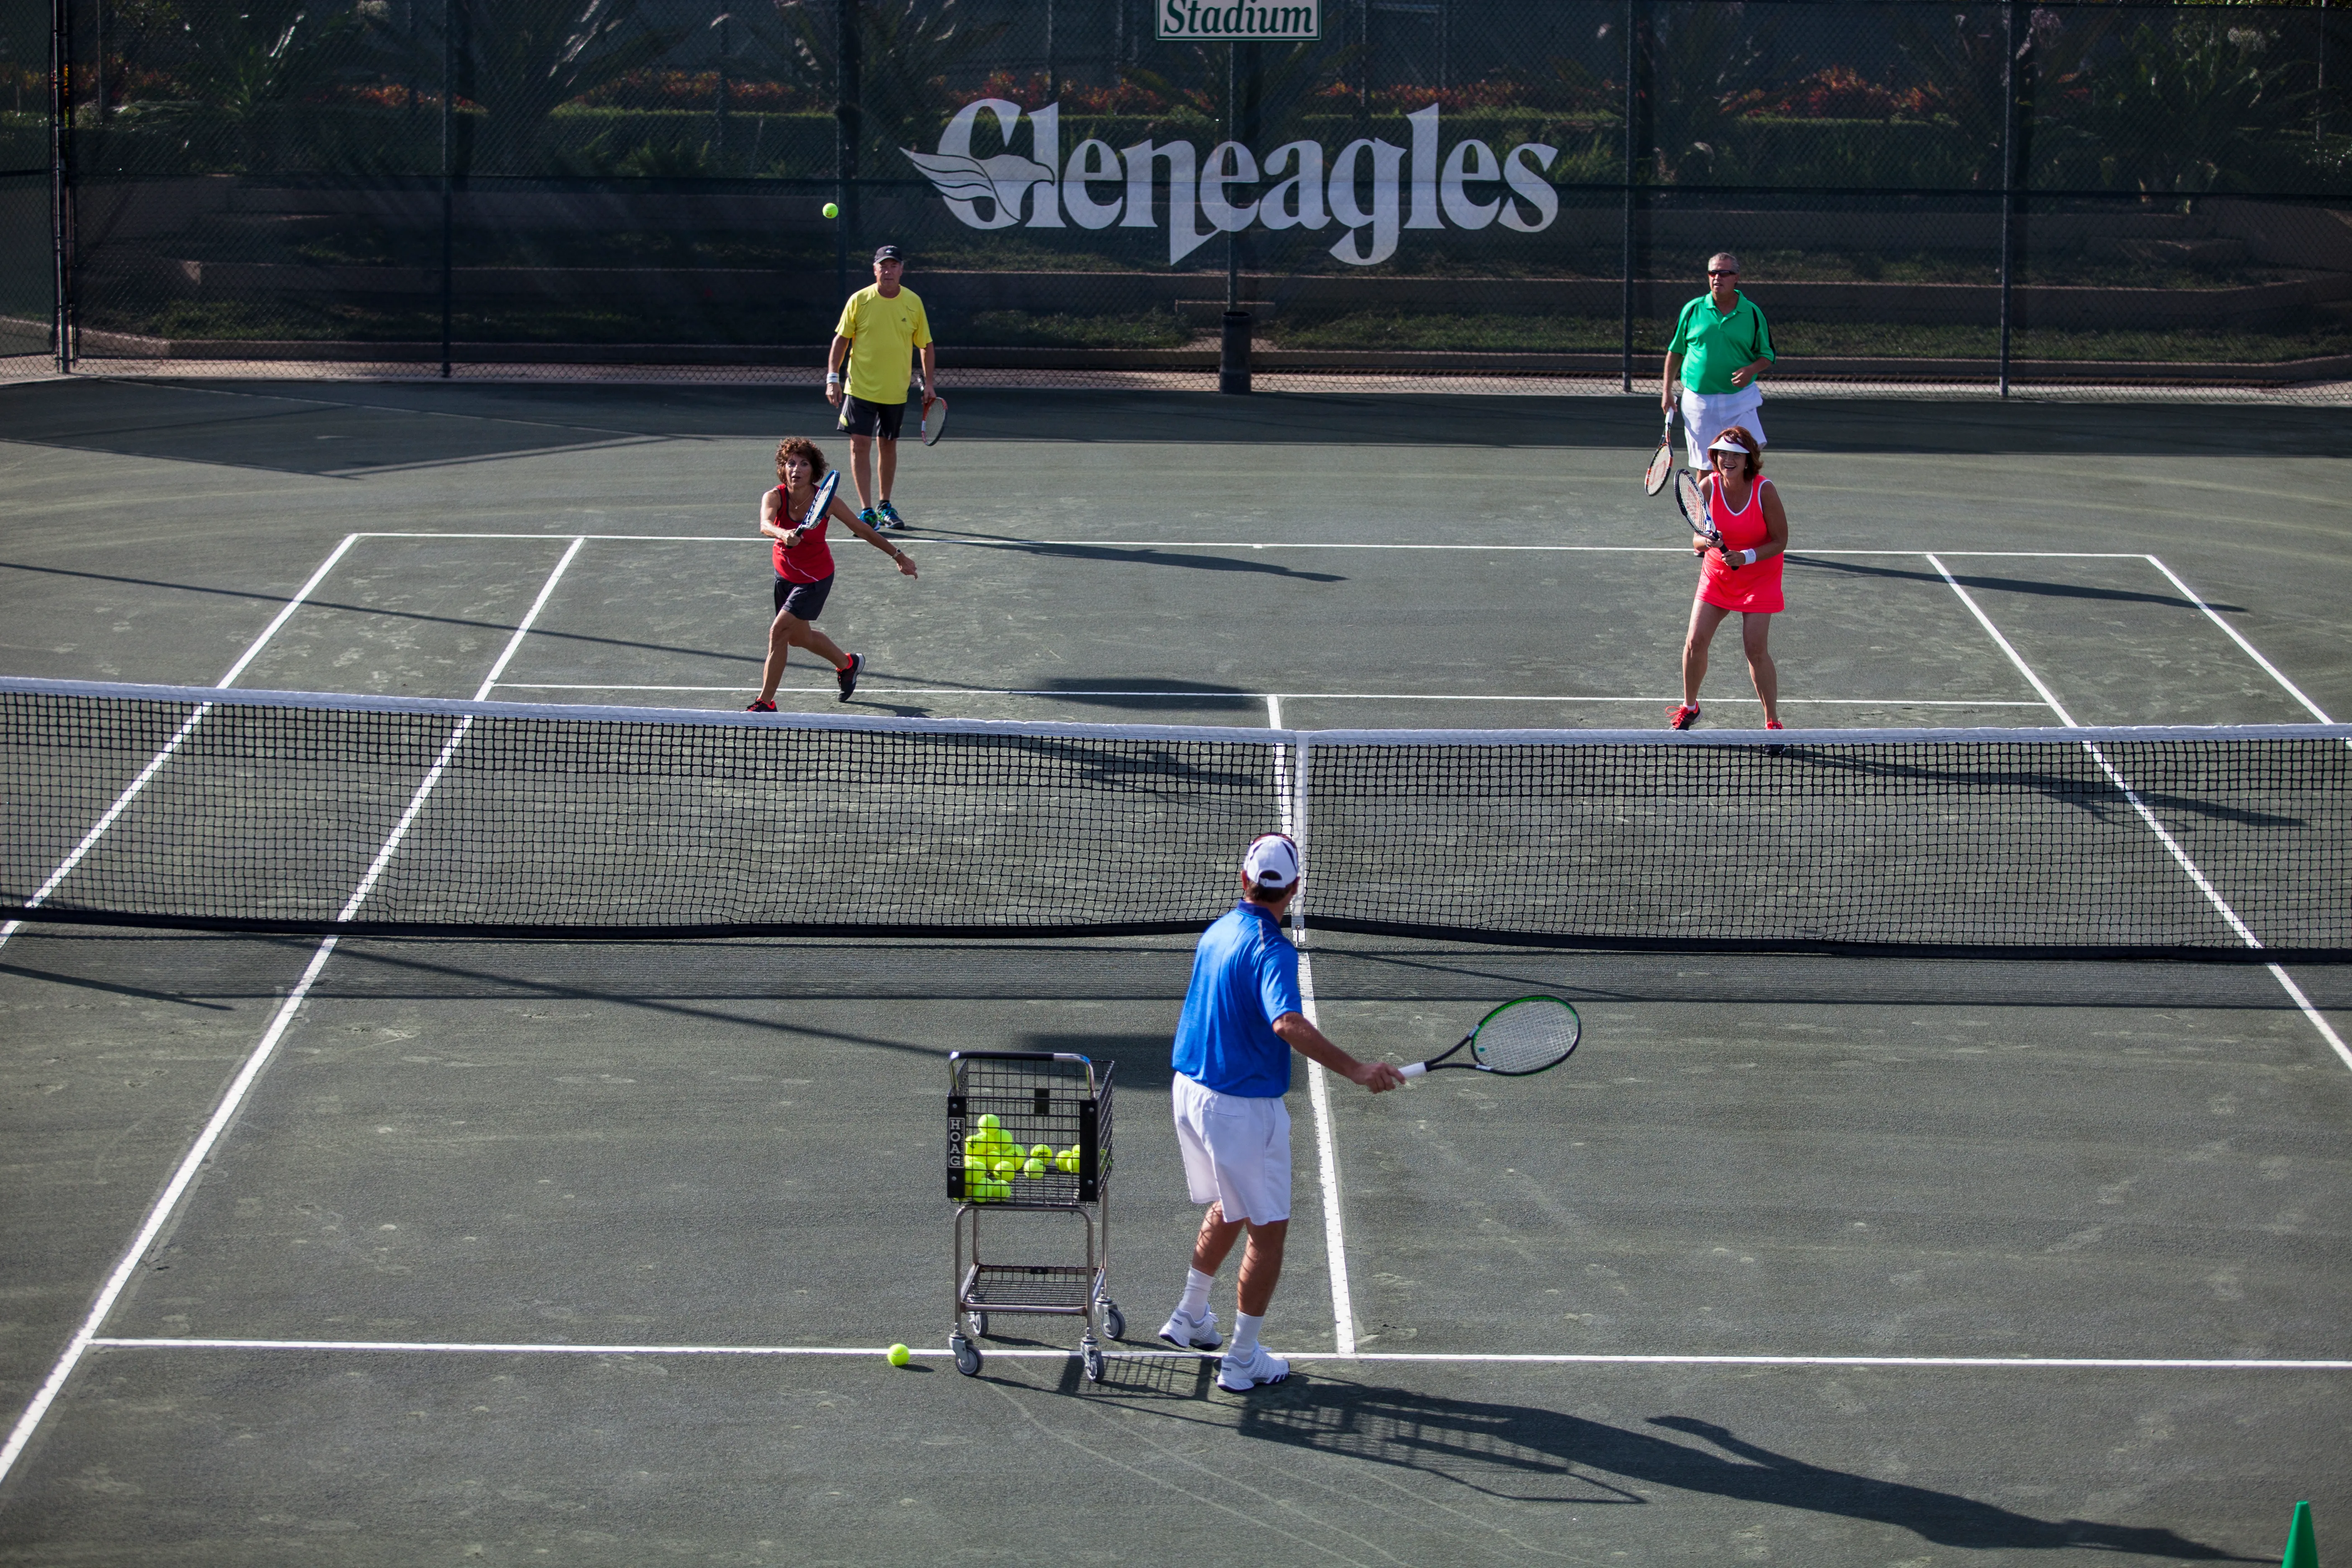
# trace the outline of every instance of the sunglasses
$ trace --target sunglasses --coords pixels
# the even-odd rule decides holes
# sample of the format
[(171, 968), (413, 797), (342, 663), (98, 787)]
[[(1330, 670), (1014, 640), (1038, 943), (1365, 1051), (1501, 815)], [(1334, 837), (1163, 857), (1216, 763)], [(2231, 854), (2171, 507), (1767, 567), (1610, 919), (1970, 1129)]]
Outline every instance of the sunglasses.
[(1706, 275), (1711, 278), (1717, 277), (1737, 277), (1740, 275), (1737, 269), (1709, 269)]

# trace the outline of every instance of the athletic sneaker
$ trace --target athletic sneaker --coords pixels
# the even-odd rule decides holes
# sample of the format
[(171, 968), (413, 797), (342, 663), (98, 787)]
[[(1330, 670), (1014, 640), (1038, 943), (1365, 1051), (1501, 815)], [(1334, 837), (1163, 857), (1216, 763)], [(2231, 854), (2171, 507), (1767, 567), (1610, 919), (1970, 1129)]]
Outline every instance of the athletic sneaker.
[(861, 671), (866, 661), (862, 654), (852, 654), (850, 663), (846, 668), (836, 670), (836, 679), (839, 690), (839, 700), (845, 703), (851, 699), (856, 688)]
[(894, 529), (904, 529), (907, 525), (889, 500), (886, 499), (878, 503), (875, 510), (879, 527)]
[(879, 530), (883, 525), (876, 508), (866, 508), (859, 512), (859, 520), (869, 528)]
[(1231, 1352), (1222, 1358), (1217, 1384), (1220, 1388), (1230, 1393), (1246, 1393), (1256, 1385), (1276, 1384), (1287, 1378), (1290, 1369), (1288, 1362), (1267, 1352), (1263, 1345), (1255, 1346), (1247, 1361), (1239, 1360)]
[(758, 713), (773, 712), (777, 710), (775, 703), (772, 700), (755, 700), (747, 706), (746, 711)]
[(1691, 728), (1701, 715), (1701, 709), (1696, 704), (1680, 704), (1669, 710), (1669, 727), (1677, 731), (1685, 731)]
[(1197, 1319), (1189, 1319), (1173, 1312), (1159, 1332), (1160, 1339), (1180, 1349), (1215, 1350), (1223, 1342), (1216, 1328), (1214, 1310), (1209, 1310)]
[[(1780, 755), (1785, 753), (1786, 747), (1779, 745), (1772, 745), (1765, 748), (1769, 755)], [(1781, 731), (1784, 727), (1778, 720), (1768, 720), (1766, 726), (1767, 731)]]

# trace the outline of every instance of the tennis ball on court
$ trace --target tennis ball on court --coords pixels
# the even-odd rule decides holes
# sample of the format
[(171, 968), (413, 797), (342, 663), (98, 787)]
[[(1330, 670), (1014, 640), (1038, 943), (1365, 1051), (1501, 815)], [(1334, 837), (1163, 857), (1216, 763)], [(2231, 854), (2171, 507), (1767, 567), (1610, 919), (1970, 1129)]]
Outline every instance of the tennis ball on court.
[(823, 216), (828, 219), (836, 219), (839, 215), (839, 208), (837, 204), (827, 202), (823, 208)]
[(984, 1131), (994, 1132), (1002, 1127), (1001, 1119), (994, 1113), (982, 1113), (978, 1120), (977, 1125)]
[(1024, 1175), (1033, 1179), (1043, 1178), (1047, 1173), (1049, 1168), (1045, 1161), (1032, 1157), (1024, 1163), (1021, 1172)]
[(903, 1367), (910, 1363), (911, 1352), (908, 1346), (902, 1342), (891, 1344), (887, 1352), (887, 1358), (889, 1364), (895, 1367)]

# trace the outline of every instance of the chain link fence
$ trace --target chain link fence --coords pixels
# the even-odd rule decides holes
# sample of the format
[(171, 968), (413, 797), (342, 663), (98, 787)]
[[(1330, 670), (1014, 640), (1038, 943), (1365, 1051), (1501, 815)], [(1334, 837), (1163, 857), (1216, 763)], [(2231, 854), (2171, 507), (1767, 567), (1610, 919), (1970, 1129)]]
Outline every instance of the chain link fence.
[(122, 369), (301, 362), (326, 371), (607, 374), (617, 365), (684, 375), (805, 375), (877, 242), (898, 243), (955, 373), (1150, 374), (1212, 385), (1227, 311), (1242, 312), (1258, 376), (1513, 377), (1512, 384), (1654, 385), (1667, 334), (1713, 250), (1736, 250), (1781, 353), (1776, 380), (1993, 388), (2238, 386), (2332, 395), (2352, 374), (2352, 22), (2326, 5), (1940, 5), (1910, 0), (1321, 0), (1316, 7), (1210, 6), (1210, 16), (1262, 29), (1312, 14), (1316, 37), (1229, 43), (1162, 38), (1203, 15), (1191, 0), (0, 0), (0, 351)]

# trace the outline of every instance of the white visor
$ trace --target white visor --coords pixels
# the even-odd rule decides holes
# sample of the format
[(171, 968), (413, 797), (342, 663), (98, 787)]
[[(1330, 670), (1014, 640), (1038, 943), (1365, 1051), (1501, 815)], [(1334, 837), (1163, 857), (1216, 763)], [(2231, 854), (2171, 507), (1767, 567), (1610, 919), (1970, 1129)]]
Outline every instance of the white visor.
[(1748, 455), (1749, 448), (1727, 435), (1718, 438), (1707, 448), (1711, 451), (1730, 451)]

